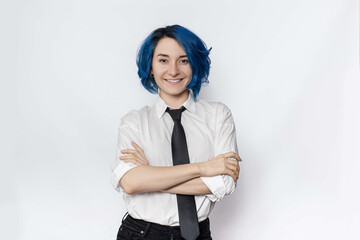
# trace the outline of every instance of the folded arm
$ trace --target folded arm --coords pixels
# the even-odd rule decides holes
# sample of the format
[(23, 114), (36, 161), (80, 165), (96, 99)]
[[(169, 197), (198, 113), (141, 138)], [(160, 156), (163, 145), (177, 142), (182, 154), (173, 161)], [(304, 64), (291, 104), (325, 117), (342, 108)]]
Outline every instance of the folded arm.
[[(211, 201), (219, 201), (226, 195), (230, 194), (234, 191), (240, 168), (238, 164), (241, 160), (237, 153), (235, 127), (231, 113), (225, 105), (220, 103), (217, 107), (217, 115), (221, 117), (217, 121), (216, 135), (214, 141), (214, 153), (218, 156), (205, 162), (188, 164), (168, 167), (157, 167), (149, 166), (144, 153), (140, 147), (131, 140), (140, 143), (138, 128), (139, 129), (138, 115), (136, 111), (132, 111), (122, 118), (119, 128), (119, 134), (116, 158), (112, 168), (112, 183), (116, 190), (129, 193), (158, 191), (170, 193), (196, 195), (202, 195), (207, 194)], [(135, 149), (128, 149), (133, 146)]]
[(200, 172), (198, 164), (185, 164), (181, 165), (168, 167), (140, 166), (134, 168), (130, 170), (121, 178), (120, 183), (125, 192), (129, 194), (136, 193), (148, 192), (163, 191), (167, 192), (166, 190), (170, 191), (170, 190), (174, 191), (180, 184), (184, 183), (190, 184), (193, 188), (196, 180), (200, 176)]
[(164, 192), (176, 194), (191, 195), (203, 195), (210, 194), (212, 193), (208, 186), (204, 183), (200, 177), (198, 177), (182, 183), (164, 190), (162, 191)]
[[(209, 177), (202, 177), (180, 184), (173, 188), (168, 189), (167, 192), (185, 194), (192, 194), (196, 195), (196, 193), (203, 194), (207, 194), (207, 196), (210, 200), (215, 202), (221, 200), (225, 196), (231, 194), (235, 190), (236, 186), (237, 179), (227, 174), (220, 175)], [(216, 126), (214, 140), (214, 152), (215, 156), (227, 152), (231, 152), (238, 153), (236, 137), (236, 131), (233, 117), (230, 109), (223, 103), (219, 102), (216, 106), (216, 111), (215, 115), (216, 119)], [(239, 172), (236, 173), (238, 177)], [(238, 171), (241, 169), (238, 167)]]
[(126, 149), (121, 152), (129, 154), (119, 158), (125, 162), (132, 163), (138, 166), (128, 171), (120, 180), (120, 184), (126, 193), (130, 194), (135, 193), (160, 191), (170, 193), (199, 195), (211, 193), (210, 189), (203, 182), (200, 177), (209, 177), (221, 174), (226, 174), (231, 176), (235, 179), (237, 179), (239, 170), (237, 162), (228, 158), (234, 158), (241, 160), (239, 156), (232, 152), (221, 154), (215, 158), (205, 162), (186, 164), (174, 166), (164, 167), (149, 166), (143, 151), (136, 143), (131, 142), (135, 149)]

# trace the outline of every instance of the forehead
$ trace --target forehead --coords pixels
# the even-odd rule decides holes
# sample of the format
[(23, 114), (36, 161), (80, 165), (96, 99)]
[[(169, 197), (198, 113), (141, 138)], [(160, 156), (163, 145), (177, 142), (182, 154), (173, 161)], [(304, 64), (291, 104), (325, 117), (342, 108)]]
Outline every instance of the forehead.
[(186, 55), (186, 52), (183, 46), (176, 40), (172, 38), (166, 37), (161, 39), (160, 39), (154, 51), (154, 56), (161, 53), (161, 54), (165, 54), (171, 56)]

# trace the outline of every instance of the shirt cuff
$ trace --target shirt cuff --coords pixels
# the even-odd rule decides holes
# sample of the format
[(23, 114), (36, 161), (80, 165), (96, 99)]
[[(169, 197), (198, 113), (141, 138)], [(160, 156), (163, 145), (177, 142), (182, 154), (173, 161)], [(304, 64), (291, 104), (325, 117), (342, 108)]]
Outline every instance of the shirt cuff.
[(225, 195), (226, 190), (224, 182), (221, 175), (216, 175), (218, 176), (208, 177), (200, 177), (204, 183), (209, 189), (212, 193), (213, 194), (208, 194), (207, 197), (213, 202), (221, 200)]
[(135, 167), (136, 167), (136, 165), (132, 163), (125, 163), (127, 164), (122, 164), (118, 165), (114, 171), (113, 170), (111, 181), (114, 188), (118, 191), (122, 193), (126, 193), (125, 192), (121, 186), (120, 184), (120, 180), (125, 174), (127, 172), (131, 169)]

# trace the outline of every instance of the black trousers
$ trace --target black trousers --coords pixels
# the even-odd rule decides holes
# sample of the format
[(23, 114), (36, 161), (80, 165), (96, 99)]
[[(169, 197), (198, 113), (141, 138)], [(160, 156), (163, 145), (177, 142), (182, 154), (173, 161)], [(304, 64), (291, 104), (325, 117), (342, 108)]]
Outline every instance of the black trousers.
[[(118, 232), (117, 236), (117, 240), (184, 240), (181, 236), (180, 231), (180, 227), (176, 226), (172, 227), (149, 222), (132, 218), (129, 214), (127, 217), (123, 220)], [(212, 240), (210, 229), (210, 223), (208, 217), (207, 219), (199, 223), (200, 236), (196, 240)]]

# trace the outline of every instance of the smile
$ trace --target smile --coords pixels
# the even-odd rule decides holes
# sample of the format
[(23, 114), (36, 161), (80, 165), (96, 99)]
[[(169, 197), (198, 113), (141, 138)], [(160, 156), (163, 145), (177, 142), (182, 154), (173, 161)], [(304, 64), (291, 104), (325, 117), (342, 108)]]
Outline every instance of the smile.
[(184, 79), (165, 79), (167, 82), (174, 83), (180, 82), (180, 81)]

